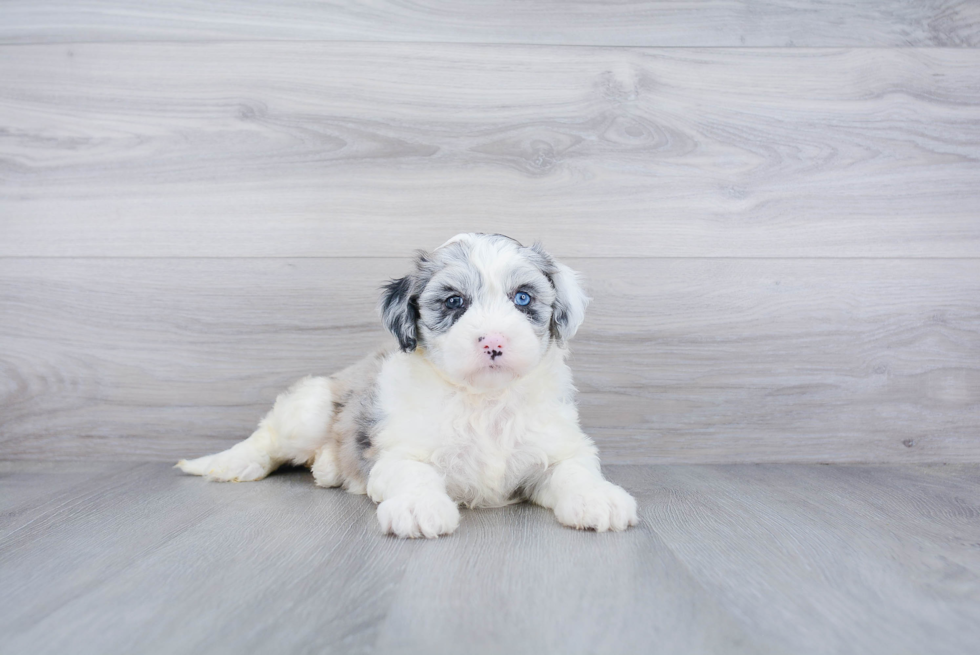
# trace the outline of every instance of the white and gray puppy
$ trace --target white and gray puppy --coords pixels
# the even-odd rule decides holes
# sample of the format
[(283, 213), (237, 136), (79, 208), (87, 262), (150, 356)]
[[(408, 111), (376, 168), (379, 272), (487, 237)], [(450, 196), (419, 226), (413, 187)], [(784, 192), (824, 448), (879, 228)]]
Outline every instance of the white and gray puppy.
[(183, 471), (221, 481), (257, 481), (285, 463), (310, 465), (316, 484), (368, 495), (378, 506), (377, 515), (383, 529), (401, 537), (433, 537), (454, 532), (460, 520), (459, 506), (492, 507), (528, 500), (553, 510), (559, 523), (580, 529), (623, 530), (638, 522), (635, 501), (626, 491), (602, 478), (596, 446), (580, 428), (567, 356), (567, 343), (581, 324), (588, 301), (574, 271), (552, 259), (539, 245), (527, 247), (503, 235), (460, 234), (431, 253), (419, 253), (412, 273), (385, 286), (380, 306), (385, 327), (397, 337), (400, 347), (381, 351), (330, 377), (306, 377), (284, 392), (250, 437), (226, 451), (177, 464)]

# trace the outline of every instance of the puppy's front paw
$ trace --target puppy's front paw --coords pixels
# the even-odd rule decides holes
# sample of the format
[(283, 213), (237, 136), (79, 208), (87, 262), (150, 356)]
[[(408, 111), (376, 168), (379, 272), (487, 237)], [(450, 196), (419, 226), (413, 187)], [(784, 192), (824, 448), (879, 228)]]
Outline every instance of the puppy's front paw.
[(563, 525), (580, 529), (593, 529), (599, 532), (610, 530), (621, 531), (638, 523), (636, 500), (619, 486), (607, 482), (584, 491), (572, 493), (560, 500), (554, 509), (557, 520)]
[(398, 495), (380, 503), (377, 510), (378, 519), (384, 531), (403, 538), (417, 538), (421, 536), (432, 538), (453, 532), (458, 527), (460, 516), (458, 506), (447, 495), (438, 493), (429, 493), (420, 495)]

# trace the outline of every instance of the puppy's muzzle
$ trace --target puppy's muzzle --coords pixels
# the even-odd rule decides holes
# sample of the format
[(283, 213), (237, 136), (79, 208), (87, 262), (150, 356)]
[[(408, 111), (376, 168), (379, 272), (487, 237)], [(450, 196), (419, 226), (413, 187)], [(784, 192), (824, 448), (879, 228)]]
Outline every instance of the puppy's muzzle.
[(483, 353), (489, 358), (491, 362), (495, 362), (497, 358), (502, 357), (506, 349), (506, 339), (501, 333), (490, 333), (478, 338), (478, 343), (481, 348)]

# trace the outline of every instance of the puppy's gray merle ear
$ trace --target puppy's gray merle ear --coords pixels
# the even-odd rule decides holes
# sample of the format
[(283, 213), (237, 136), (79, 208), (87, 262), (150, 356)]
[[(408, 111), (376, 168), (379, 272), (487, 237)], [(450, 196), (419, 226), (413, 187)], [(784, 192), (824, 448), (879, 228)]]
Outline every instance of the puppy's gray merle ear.
[(417, 322), (419, 318), (419, 312), (415, 295), (416, 279), (414, 275), (409, 275), (400, 279), (392, 280), (383, 287), (384, 291), (380, 303), (380, 310), (383, 324), (397, 339), (402, 350), (408, 352), (414, 351), (417, 346)]
[(540, 244), (536, 243), (531, 248), (541, 259), (540, 265), (556, 290), (556, 297), (552, 307), (552, 316), (550, 330), (553, 337), (561, 346), (574, 336), (584, 319), (586, 309), (590, 300), (582, 288), (578, 273), (567, 266), (556, 261), (546, 252)]
[(590, 300), (581, 286), (578, 273), (563, 264), (555, 262), (556, 272), (551, 276), (556, 292), (556, 298), (552, 308), (551, 332), (559, 344), (563, 344), (574, 336), (584, 319), (586, 309)]

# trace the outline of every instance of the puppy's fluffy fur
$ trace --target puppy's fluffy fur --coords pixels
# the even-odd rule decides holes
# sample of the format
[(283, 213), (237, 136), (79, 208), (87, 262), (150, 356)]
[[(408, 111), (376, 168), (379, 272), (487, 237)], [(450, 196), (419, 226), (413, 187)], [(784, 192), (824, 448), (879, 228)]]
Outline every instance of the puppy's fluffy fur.
[(581, 529), (622, 530), (637, 523), (636, 502), (627, 492), (603, 478), (594, 442), (580, 430), (566, 345), (581, 324), (588, 301), (573, 270), (557, 262), (537, 245), (526, 247), (503, 235), (460, 234), (431, 253), (420, 253), (411, 274), (386, 285), (380, 305), (384, 326), (397, 337), (400, 348), (383, 350), (330, 377), (306, 377), (280, 396), (251, 437), (220, 453), (177, 463), (183, 471), (221, 481), (257, 481), (285, 463), (310, 465), (317, 484), (367, 495), (378, 504), (377, 515), (383, 529), (401, 537), (433, 537), (454, 532), (460, 520), (459, 506), (492, 507), (527, 500), (552, 509), (561, 524)]

